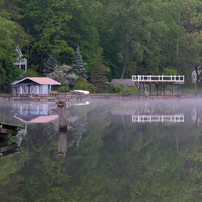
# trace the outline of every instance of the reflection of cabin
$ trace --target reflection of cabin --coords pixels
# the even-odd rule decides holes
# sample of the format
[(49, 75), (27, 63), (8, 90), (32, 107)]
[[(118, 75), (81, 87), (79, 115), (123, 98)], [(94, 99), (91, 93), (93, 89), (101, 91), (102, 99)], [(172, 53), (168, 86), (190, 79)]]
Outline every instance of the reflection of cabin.
[(33, 104), (17, 103), (13, 103), (12, 108), (13, 106), (12, 113), (13, 113), (15, 118), (25, 123), (25, 125), (24, 129), (21, 129), (20, 133), (24, 134), (25, 136), (27, 133), (27, 124), (35, 123), (47, 123), (51, 121), (56, 120), (58, 117), (58, 115), (51, 115), (52, 110), (49, 104)]
[(51, 111), (51, 110), (48, 104), (33, 104), (15, 103), (17, 104), (13, 104), (13, 107), (12, 112), (13, 112), (15, 116), (14, 117), (24, 122), (29, 123), (47, 123), (58, 118), (58, 115), (50, 115)]
[(20, 50), (18, 45), (16, 49), (17, 55), (17, 61), (13, 64), (15, 65), (20, 69), (25, 71), (26, 73), (27, 69), (27, 59), (21, 57), (23, 57), (21, 50)]
[(52, 79), (45, 77), (27, 77), (19, 81), (15, 81), (11, 84), (12, 90), (12, 94), (26, 94), (31, 95), (29, 94), (42, 95), (46, 95), (50, 94), (52, 84), (53, 85), (60, 85), (62, 84)]

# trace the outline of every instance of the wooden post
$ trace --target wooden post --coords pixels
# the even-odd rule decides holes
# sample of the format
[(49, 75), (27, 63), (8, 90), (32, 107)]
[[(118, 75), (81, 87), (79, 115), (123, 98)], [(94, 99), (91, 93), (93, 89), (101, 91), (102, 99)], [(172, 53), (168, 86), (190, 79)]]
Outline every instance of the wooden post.
[(58, 105), (58, 109), (59, 123), (59, 127), (60, 131), (63, 130), (61, 131), (67, 132), (67, 124), (66, 109), (66, 103), (64, 102), (58, 102), (57, 105)]
[(172, 85), (173, 87), (172, 91), (172, 95), (174, 95), (175, 87), (176, 86)]
[(60, 131), (59, 134), (58, 149), (57, 157), (64, 158), (66, 155), (66, 151), (67, 137), (67, 133), (63, 131)]
[(64, 158), (66, 154), (67, 135), (67, 124), (66, 107), (66, 103), (64, 102), (59, 102), (57, 103), (58, 107), (59, 124), (59, 134), (58, 151), (57, 156), (61, 158)]

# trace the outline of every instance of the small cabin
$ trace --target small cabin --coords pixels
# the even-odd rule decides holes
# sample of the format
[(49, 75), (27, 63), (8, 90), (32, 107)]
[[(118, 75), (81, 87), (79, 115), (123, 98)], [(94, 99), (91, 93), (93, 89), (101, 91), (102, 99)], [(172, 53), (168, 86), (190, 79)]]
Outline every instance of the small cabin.
[(48, 95), (50, 94), (52, 85), (60, 85), (62, 84), (50, 78), (46, 77), (27, 77), (19, 81), (15, 81), (11, 84), (12, 90), (12, 94), (21, 95), (32, 95), (30, 94), (37, 95)]

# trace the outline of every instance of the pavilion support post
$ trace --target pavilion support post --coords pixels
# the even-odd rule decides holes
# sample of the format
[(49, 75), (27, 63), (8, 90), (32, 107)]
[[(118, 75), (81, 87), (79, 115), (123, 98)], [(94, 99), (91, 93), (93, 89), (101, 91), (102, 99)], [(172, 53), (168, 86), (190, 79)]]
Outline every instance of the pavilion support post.
[(164, 96), (165, 94), (165, 83), (164, 85)]
[(143, 94), (145, 97), (145, 84), (142, 84), (143, 88)]
[(156, 92), (158, 96), (158, 84), (154, 84), (156, 85)]
[(159, 95), (159, 84), (157, 84), (157, 95)]
[(172, 85), (173, 89), (172, 90), (172, 94), (174, 97), (175, 89), (175, 85)]
[(151, 95), (151, 82), (150, 84), (150, 97)]
[(180, 95), (180, 84), (178, 84), (178, 95)]

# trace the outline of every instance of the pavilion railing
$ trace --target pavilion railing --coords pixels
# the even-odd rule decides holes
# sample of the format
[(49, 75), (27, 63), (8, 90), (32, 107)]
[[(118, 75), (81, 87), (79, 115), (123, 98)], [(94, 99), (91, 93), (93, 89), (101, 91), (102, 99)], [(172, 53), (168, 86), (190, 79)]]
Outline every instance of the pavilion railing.
[(167, 82), (165, 81), (181, 82), (183, 83), (184, 81), (184, 75), (133, 75), (132, 77), (132, 81), (137, 82), (159, 82), (157, 81), (165, 82), (163, 81)]
[(184, 115), (133, 115), (132, 118), (132, 122), (140, 122), (138, 123), (143, 122), (141, 123), (146, 122), (175, 122), (173, 123), (180, 122), (184, 122)]

